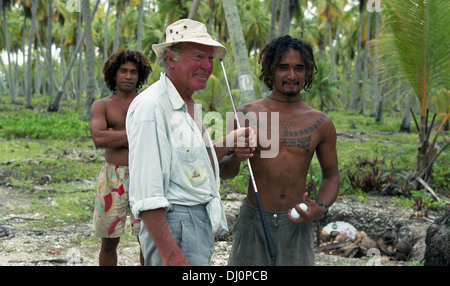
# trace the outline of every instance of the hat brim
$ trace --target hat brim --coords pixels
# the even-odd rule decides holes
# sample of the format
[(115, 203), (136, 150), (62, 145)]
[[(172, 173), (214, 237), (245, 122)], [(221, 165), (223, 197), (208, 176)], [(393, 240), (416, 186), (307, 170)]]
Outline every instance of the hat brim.
[(153, 44), (152, 47), (153, 51), (154, 51), (158, 58), (162, 55), (163, 51), (167, 48), (178, 43), (186, 43), (188, 42), (200, 44), (208, 46), (212, 46), (214, 48), (213, 55), (211, 55), (215, 58), (223, 58), (227, 55), (227, 51), (225, 47), (218, 42), (211, 39), (199, 39), (195, 41), (191, 40), (184, 40), (180, 39), (180, 40), (172, 42), (157, 44)]

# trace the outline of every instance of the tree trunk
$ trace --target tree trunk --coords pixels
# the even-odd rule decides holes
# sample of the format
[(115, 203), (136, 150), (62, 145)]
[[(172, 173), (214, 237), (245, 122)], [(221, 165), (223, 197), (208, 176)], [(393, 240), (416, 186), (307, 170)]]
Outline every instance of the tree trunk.
[[(438, 129), (437, 130), (431, 143), (430, 143), (429, 139), (434, 126), (434, 124), (437, 114), (434, 115), (429, 125), (428, 122), (429, 109), (427, 109), (425, 115), (421, 112), (420, 125), (417, 121), (411, 108), (411, 113), (414, 119), (419, 136), (419, 142), (417, 160), (416, 169), (414, 174), (410, 176), (403, 187), (403, 189), (421, 189), (420, 180), (416, 179), (419, 177), (426, 183), (431, 176), (433, 164), (437, 157), (449, 147), (450, 143), (447, 143), (438, 153), (435, 147), (440, 133), (448, 122), (450, 117), (448, 113)], [(410, 185), (412, 181), (414, 185)]]
[(416, 175), (421, 177), (426, 182), (431, 174), (431, 167), (428, 167), (433, 157), (436, 153), (436, 150), (430, 145), (428, 140), (429, 136), (427, 135), (429, 126), (428, 125), (428, 110), (426, 115), (421, 115), (420, 120), (419, 138), (419, 142), (417, 160), (416, 171)]
[(84, 110), (82, 116), (83, 118), (88, 119), (90, 118), (90, 112), (91, 106), (95, 99), (96, 84), (95, 69), (95, 53), (93, 41), (92, 28), (92, 19), (89, 4), (90, 0), (83, 0), (83, 14), (85, 30), (84, 29), (85, 38), (86, 70), (87, 79), (86, 90), (86, 100)]
[[(117, 51), (119, 46), (120, 36), (121, 24), (123, 11), (124, 9), (124, 3), (121, 1), (119, 1), (117, 5), (120, 5), (120, 7), (116, 17), (116, 23), (114, 39), (113, 46), (113, 53)], [(93, 33), (91, 32), (90, 32), (91, 34)]]
[(360, 61), (361, 53), (362, 30), (363, 14), (363, 8), (361, 8), (360, 11), (360, 15), (358, 31), (358, 39), (357, 56), (355, 65), (354, 70), (354, 74), (355, 78), (354, 83), (354, 87), (352, 91), (352, 104), (351, 108), (354, 110), (357, 110), (359, 102), (359, 84), (361, 69), (361, 65)]
[(368, 70), (368, 65), (369, 59), (368, 61), (369, 47), (369, 43), (368, 45), (371, 27), (371, 14), (373, 13), (368, 13), (367, 20), (366, 38), (365, 43), (365, 48), (363, 58), (363, 66), (364, 64), (363, 71), (363, 83), (362, 87), (361, 104), (360, 114), (364, 115), (365, 113), (366, 101), (366, 91), (367, 83), (366, 85), (367, 80)]
[[(373, 74), (371, 96), (372, 102), (370, 115), (375, 117), (375, 110), (376, 104), (379, 100), (379, 94), (378, 73), (377, 71), (378, 67), (378, 47), (376, 42), (375, 45), (374, 49), (373, 66)], [(380, 17), (379, 12), (374, 12), (376, 13), (375, 26), (375, 33), (374, 38), (378, 40), (379, 28), (379, 24), (380, 20), (379, 19)], [(409, 110), (408, 113), (409, 115)]]
[(58, 91), (56, 98), (50, 104), (48, 108), (48, 112), (55, 112), (59, 110), (59, 104), (63, 94), (63, 89), (65, 85), (66, 85), (70, 75), (71, 70), (75, 63), (77, 58), (78, 52), (84, 39), (84, 34), (83, 34), (78, 41), (77, 45), (72, 54), (71, 60), (65, 72), (64, 78)]
[(276, 20), (278, 4), (278, 0), (272, 0), (271, 19), (270, 31), (269, 36), (269, 42), (271, 42), (275, 36), (276, 26)]
[[(1, 83), (5, 93), (8, 93), (8, 89), (7, 84), (3, 82), (3, 78), (1, 76), (0, 78), (0, 83)], [(3, 62), (2, 57), (0, 57), (0, 66), (2, 66), (4, 73), (7, 74), (6, 70), (7, 70)]]
[(340, 98), (342, 105), (346, 108), (348, 108), (351, 97), (349, 101), (347, 97), (348, 93), (347, 90), (347, 86), (350, 86), (349, 90), (352, 90), (352, 83), (351, 78), (352, 80), (351, 71), (351, 49), (348, 49), (348, 55), (345, 57), (344, 55), (342, 60), (343, 64), (342, 75), (341, 75), (344, 80), (342, 85), (341, 86), (341, 94)]
[(200, 5), (200, 0), (193, 0), (193, 4), (192, 5), (189, 13), (188, 18), (194, 20), (196, 17), (198, 9)]
[(280, 11), (280, 16), (278, 28), (278, 34), (277, 32), (278, 37), (291, 34), (290, 33), (290, 28), (291, 18), (289, 9), (290, 7), (290, 0), (282, 0)]
[[(36, 98), (40, 96), (40, 91), (43, 75), (44, 77), (43, 73), (39, 73), (35, 72), (34, 75), (34, 90), (36, 94)], [(41, 67), (40, 57), (41, 51), (41, 47), (39, 47), (39, 43), (38, 46), (36, 48), (36, 58), (34, 70), (37, 71), (39, 71)], [(17, 64), (18, 66), (18, 61), (16, 61), (16, 70), (18, 69)], [(19, 82), (18, 77), (16, 74), (16, 82)], [(36, 30), (36, 34), (38, 34), (37, 32)], [(38, 37), (38, 35), (35, 36)]]
[[(106, 62), (108, 58), (108, 37), (109, 17), (112, 5), (111, 4), (111, 0), (109, 0), (108, 3), (108, 8), (106, 13), (105, 24), (104, 35), (103, 56), (103, 62)], [(138, 41), (136, 49), (140, 51), (142, 48), (142, 18), (141, 20), (142, 15), (141, 6), (142, 0), (140, 0), (139, 13), (139, 17), (140, 21), (138, 25)], [(108, 89), (105, 82), (103, 80), (101, 84), (102, 85), (101, 90), (101, 96), (103, 96), (107, 94), (108, 93)], [(102, 74), (101, 70), (99, 73)], [(143, 3), (142, 5), (142, 10), (143, 8)]]
[(384, 101), (384, 86), (381, 86), (380, 89), (380, 99), (378, 103), (378, 105), (376, 117), (376, 121), (379, 122), (383, 122), (384, 119), (383, 115)]
[[(72, 54), (70, 62), (65, 72), (64, 78), (62, 82), (57, 95), (54, 101), (49, 104), (48, 111), (51, 112), (55, 112), (59, 110), (59, 104), (63, 94), (63, 90), (70, 76), (71, 71), (77, 59), (78, 52), (84, 39), (87, 32), (86, 28), (77, 41), (77, 45)], [(91, 17), (90, 16), (90, 20), (94, 16), (98, 6), (100, 0), (97, 0), (97, 2)], [(95, 83), (95, 71), (90, 72), (88, 68), (88, 75), (94, 77), (94, 85)], [(90, 111), (90, 107), (93, 101), (89, 104), (89, 113)], [(92, 39), (92, 33), (90, 29), (89, 31)], [(95, 63), (91, 62), (92, 66)], [(88, 98), (86, 95), (86, 102)], [(89, 15), (88, 13), (83, 15)], [(78, 97), (77, 102), (78, 104)], [(89, 9), (89, 5), (86, 6), (88, 6)], [(81, 53), (80, 56), (81, 58)], [(85, 109), (86, 111), (86, 106)]]
[(241, 97), (241, 103), (244, 104), (255, 100), (256, 98), (251, 70), (243, 33), (240, 18), (235, 0), (223, 0), (223, 7), (231, 41), (234, 60), (236, 67)]
[(141, 51), (142, 49), (142, 35), (143, 17), (143, 13), (144, 1), (142, 0), (139, 1), (138, 12), (138, 24), (137, 39), (137, 43), (136, 50)]
[(32, 63), (32, 58), (34, 33), (35, 29), (37, 29), (36, 17), (38, 2), (37, 0), (36, 0), (32, 2), (32, 15), (30, 31), (28, 42), (29, 45), (28, 48), (27, 64), (26, 83), (25, 96), (27, 101), (26, 106), (26, 108), (33, 109), (32, 100), (31, 101), (32, 95), (32, 79), (31, 75)]
[[(3, 19), (3, 27), (5, 43), (6, 50), (8, 62), (8, 71), (9, 72), (5, 73), (7, 78), (9, 88), (9, 92), (11, 96), (12, 103), (14, 104), (21, 105), (22, 103), (19, 98), (15, 90), (15, 82), (13, 81), (12, 72), (12, 65), (10, 57), (10, 51), (9, 38), (7, 26), (6, 13), (6, 9), (2, 9)], [(4, 8), (3, 7), (3, 0), (0, 0), (0, 7)]]
[[(334, 43), (333, 45), (333, 40), (331, 30), (331, 25), (330, 23), (329, 36), (330, 43), (331, 59), (331, 77), (330, 75), (331, 82), (335, 82), (337, 80), (336, 61), (336, 49)], [(339, 39), (339, 23), (336, 28), (335, 42), (337, 46), (337, 44)], [(329, 20), (327, 20), (328, 23)], [(326, 18), (329, 19), (328, 17)]]
[[(276, 32), (276, 20), (277, 16), (278, 0), (274, 0), (272, 1), (271, 16), (271, 21), (269, 37), (269, 42), (270, 42), (275, 38)], [(265, 97), (270, 94), (270, 92), (268, 88), (264, 83), (263, 85), (261, 94), (261, 98)], [(255, 54), (255, 66), (257, 62), (256, 59), (256, 52)]]
[[(77, 60), (75, 69), (74, 74), (74, 78), (73, 83), (75, 87), (75, 93), (77, 104), (79, 107), (81, 104), (81, 96), (83, 91), (82, 84), (84, 78), (82, 74), (83, 66), (83, 54), (81, 50), (77, 51), (76, 52), (74, 47), (74, 52), (73, 52)], [(82, 42), (84, 39), (84, 33), (82, 21), (82, 13), (78, 13), (77, 40), (77, 44)], [(81, 5), (80, 8), (81, 10)]]
[(402, 121), (399, 132), (403, 132), (410, 133), (411, 131), (411, 111), (410, 113), (411, 100), (409, 99), (407, 99), (404, 105), (403, 110), (403, 116)]
[(48, 69), (48, 79), (49, 77), (48, 84), (48, 96), (52, 97), (53, 95), (54, 88), (53, 77), (53, 67), (51, 51), (52, 45), (52, 0), (49, 0), (48, 3), (47, 27), (48, 31), (46, 45), (46, 50)]
[[(4, 92), (7, 93), (7, 87), (5, 82), (4, 84), (3, 78), (0, 77), (0, 92)], [(5, 68), (2, 60), (0, 56), (0, 64), (3, 68), (5, 71)]]

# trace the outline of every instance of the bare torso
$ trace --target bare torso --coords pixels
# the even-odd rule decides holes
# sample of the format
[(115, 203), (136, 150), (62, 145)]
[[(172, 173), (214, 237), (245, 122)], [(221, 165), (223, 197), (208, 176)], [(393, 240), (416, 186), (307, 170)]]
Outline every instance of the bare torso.
[[(110, 163), (118, 165), (127, 166), (128, 164), (128, 142), (126, 137), (125, 124), (125, 120), (128, 108), (133, 98), (119, 98), (115, 95), (112, 95), (98, 100), (92, 105), (91, 134), (94, 136), (102, 136), (103, 140), (101, 145), (96, 146), (105, 148), (105, 160)], [(104, 132), (99, 135), (94, 135), (93, 127)], [(116, 132), (105, 132), (106, 131), (118, 131)]]
[[(324, 114), (311, 108), (303, 102), (291, 103), (282, 110), (275, 108), (270, 99), (264, 98), (243, 106), (239, 109), (246, 114), (253, 112), (256, 116), (258, 129), (258, 145), (251, 162), (256, 184), (265, 210), (278, 211), (287, 210), (300, 202), (306, 190), (306, 180), (310, 163), (316, 149), (320, 143), (326, 130), (325, 126), (329, 120)], [(274, 146), (261, 147), (261, 137), (271, 139), (270, 132), (278, 132), (279, 142), (278, 154), (273, 159), (262, 155), (261, 151), (266, 151)], [(252, 205), (256, 207), (256, 201), (251, 180), (249, 181), (247, 201)], [(272, 112), (279, 112), (279, 124), (272, 122)], [(267, 120), (259, 115), (266, 112)], [(250, 119), (249, 124), (253, 124)]]
[[(117, 131), (125, 131), (125, 120), (127, 112), (130, 102), (124, 102), (111, 100), (106, 103), (106, 118), (108, 123), (107, 127)], [(105, 148), (105, 160), (111, 163), (124, 166), (128, 164), (128, 144), (114, 148)]]

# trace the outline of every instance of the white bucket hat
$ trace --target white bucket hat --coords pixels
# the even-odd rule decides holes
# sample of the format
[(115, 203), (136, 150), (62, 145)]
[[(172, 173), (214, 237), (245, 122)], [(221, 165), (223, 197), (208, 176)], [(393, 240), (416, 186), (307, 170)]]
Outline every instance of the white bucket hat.
[(214, 47), (213, 58), (222, 58), (226, 56), (227, 52), (226, 48), (218, 42), (212, 39), (212, 38), (208, 33), (206, 27), (203, 23), (189, 19), (181, 19), (168, 26), (166, 29), (166, 42), (159, 44), (153, 44), (152, 47), (153, 51), (156, 53), (157, 57), (160, 57), (166, 48), (175, 44), (183, 42), (191, 42)]

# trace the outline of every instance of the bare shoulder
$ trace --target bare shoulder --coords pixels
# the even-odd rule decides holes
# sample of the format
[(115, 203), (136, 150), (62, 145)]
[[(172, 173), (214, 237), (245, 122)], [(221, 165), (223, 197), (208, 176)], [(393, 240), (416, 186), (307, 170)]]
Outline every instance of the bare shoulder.
[(320, 128), (317, 129), (326, 137), (335, 137), (336, 135), (336, 130), (332, 120), (329, 116), (322, 112), (314, 109), (312, 118), (314, 118), (315, 122)]
[(106, 109), (107, 100), (106, 97), (105, 98), (101, 98), (94, 101), (91, 106), (91, 114), (93, 115)]
[(94, 103), (97, 102), (100, 104), (106, 104), (106, 103), (114, 100), (116, 98), (112, 95), (108, 95), (110, 96), (103, 97), (98, 99), (94, 101)]
[(92, 103), (92, 107), (105, 107), (110, 100), (111, 102), (111, 95), (106, 97), (100, 98), (96, 100)]
[(324, 113), (320, 111), (314, 109), (312, 119), (313, 117), (315, 122), (314, 124), (319, 128), (317, 128), (321, 135), (324, 139), (336, 140), (336, 130), (333, 122), (331, 118)]
[(316, 110), (316, 117), (319, 117), (320, 119), (323, 123), (322, 123), (325, 128), (330, 128), (334, 129), (334, 125), (331, 118), (323, 112), (319, 111)]
[(266, 110), (266, 107), (264, 105), (264, 99), (263, 98), (247, 103), (236, 108), (236, 109), (238, 112), (242, 112), (245, 114), (249, 112), (253, 112), (262, 111)]
[(321, 124), (325, 125), (329, 125), (333, 126), (333, 122), (332, 122), (331, 118), (321, 111), (315, 109), (306, 104), (304, 105), (306, 106), (303, 110), (304, 113), (315, 120), (320, 120)]

